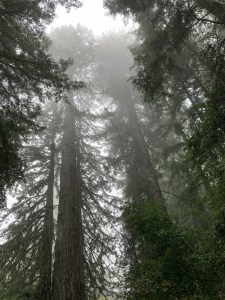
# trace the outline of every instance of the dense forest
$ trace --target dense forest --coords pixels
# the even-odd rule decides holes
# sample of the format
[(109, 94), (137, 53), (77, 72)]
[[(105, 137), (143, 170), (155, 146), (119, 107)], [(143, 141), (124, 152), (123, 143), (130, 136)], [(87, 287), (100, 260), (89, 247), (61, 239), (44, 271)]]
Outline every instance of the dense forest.
[(110, 31), (96, 37), (91, 30), (79, 24), (75, 27), (68, 25), (53, 29), (47, 34), (46, 28), (55, 18), (57, 5), (62, 5), (68, 10), (82, 7), (82, 0), (0, 0), (0, 7), (0, 199), (0, 300), (195, 300), (225, 300), (225, 11), (225, 0), (104, 0), (104, 6), (109, 14), (123, 16), (125, 23), (134, 21), (134, 29), (128, 33), (124, 31)]

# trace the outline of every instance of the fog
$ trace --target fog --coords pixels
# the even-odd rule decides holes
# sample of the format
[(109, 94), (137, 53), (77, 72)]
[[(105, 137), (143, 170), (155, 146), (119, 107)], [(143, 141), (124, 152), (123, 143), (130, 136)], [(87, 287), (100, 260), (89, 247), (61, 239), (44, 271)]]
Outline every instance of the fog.
[(105, 32), (110, 31), (115, 31), (122, 30), (129, 27), (124, 25), (123, 17), (119, 16), (111, 16), (107, 10), (103, 6), (103, 0), (96, 0), (88, 1), (90, 0), (85, 0), (82, 7), (79, 10), (75, 9), (71, 9), (69, 13), (63, 6), (58, 6), (56, 10), (56, 16), (53, 22), (48, 26), (48, 32), (52, 30), (57, 27), (65, 25), (71, 25), (76, 27), (78, 23), (90, 29), (94, 34), (98, 36)]
[(132, 1), (116, 0), (100, 1), (76, 0), (45, 1), (21, 0), (15, 10), (15, 1), (2, 1), (0, 8), (0, 75), (1, 79), (0, 126), (0, 300), (81, 300), (224, 299), (224, 139), (224, 44), (224, 4), (212, 0), (210, 5), (197, 0), (190, 4), (185, 1)]

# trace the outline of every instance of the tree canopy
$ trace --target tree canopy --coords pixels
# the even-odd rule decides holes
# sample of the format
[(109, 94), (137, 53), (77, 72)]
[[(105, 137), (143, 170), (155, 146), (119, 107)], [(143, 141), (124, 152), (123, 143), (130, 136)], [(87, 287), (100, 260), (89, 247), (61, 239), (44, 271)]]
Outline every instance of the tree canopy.
[[(2, 1), (0, 5), (0, 74), (1, 78), (0, 131), (0, 184), (1, 216), (0, 239), (0, 294), (3, 300), (37, 299), (50, 300), (83, 300), (118, 299), (129, 300), (170, 299), (191, 300), (196, 299), (213, 300), (225, 298), (224, 272), (225, 234), (225, 205), (224, 201), (225, 155), (224, 151), (225, 131), (224, 121), (225, 69), (225, 6), (222, 0), (159, 0), (145, 1), (109, 0), (104, 4), (111, 14), (121, 13), (127, 21), (130, 17), (136, 23), (134, 32), (108, 32), (96, 37), (91, 30), (81, 25), (56, 28), (46, 36), (44, 30), (53, 19), (57, 4), (64, 5), (68, 9), (81, 6), (80, 1), (22, 1), (17, 6), (14, 1)], [(18, 188), (9, 192), (15, 197), (15, 204), (9, 209), (5, 203), (6, 191), (16, 183)]]

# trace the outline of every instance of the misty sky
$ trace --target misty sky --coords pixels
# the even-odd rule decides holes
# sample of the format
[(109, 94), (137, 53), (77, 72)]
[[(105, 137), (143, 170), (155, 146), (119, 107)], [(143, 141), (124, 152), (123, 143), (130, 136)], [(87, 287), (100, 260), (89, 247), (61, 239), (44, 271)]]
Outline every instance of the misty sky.
[[(53, 22), (48, 28), (47, 31), (51, 31), (51, 29), (65, 25), (72, 25), (75, 27), (79, 23), (87, 27), (92, 30), (95, 35), (100, 35), (105, 32), (112, 30), (119, 31), (117, 30), (126, 29), (122, 19), (119, 15), (115, 18), (109, 16), (107, 10), (103, 8), (103, 0), (83, 0), (83, 6), (78, 9), (71, 9), (69, 13), (67, 13), (65, 8), (61, 6), (58, 6), (56, 13), (57, 14), (56, 18)], [(15, 202), (17, 200), (10, 195), (9, 194), (7, 198), (8, 207), (11, 207)]]
[(57, 16), (51, 25), (49, 29), (56, 27), (60, 27), (62, 25), (67, 25), (71, 24), (71, 25), (75, 26), (79, 23), (87, 27), (92, 30), (95, 35), (99, 35), (105, 32), (113, 30), (117, 31), (121, 29), (125, 28), (122, 18), (119, 16), (113, 18), (112, 16), (107, 16), (108, 12), (103, 7), (103, 0), (83, 0), (83, 7), (76, 9), (72, 9), (69, 14), (62, 6), (58, 7), (56, 12)]

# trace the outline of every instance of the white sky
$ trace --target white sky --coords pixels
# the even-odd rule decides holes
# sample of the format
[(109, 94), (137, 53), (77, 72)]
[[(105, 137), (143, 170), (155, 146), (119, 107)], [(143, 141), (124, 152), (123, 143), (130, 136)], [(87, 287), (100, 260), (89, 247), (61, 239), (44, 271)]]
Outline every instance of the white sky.
[(125, 28), (122, 17), (120, 16), (113, 17), (109, 15), (107, 10), (103, 8), (103, 0), (83, 0), (83, 6), (78, 9), (71, 9), (69, 13), (67, 13), (64, 7), (59, 6), (56, 11), (57, 17), (49, 27), (48, 30), (50, 30), (56, 27), (59, 27), (63, 25), (73, 25), (74, 27), (79, 23), (82, 25), (87, 27), (92, 30), (95, 35), (100, 35), (104, 32), (110, 31), (112, 30), (117, 31)]

